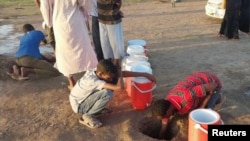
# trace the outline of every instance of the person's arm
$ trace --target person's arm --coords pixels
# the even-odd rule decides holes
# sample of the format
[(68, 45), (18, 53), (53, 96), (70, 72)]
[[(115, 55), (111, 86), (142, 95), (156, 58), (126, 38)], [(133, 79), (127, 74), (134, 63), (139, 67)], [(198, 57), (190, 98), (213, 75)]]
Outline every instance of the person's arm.
[(217, 84), (213, 83), (208, 83), (210, 84), (205, 84), (204, 87), (206, 91), (206, 95), (207, 94), (202, 104), (201, 104), (200, 108), (205, 108), (205, 107), (210, 99), (211, 99), (212, 96), (217, 87)]
[[(116, 5), (117, 5), (119, 10), (121, 9), (122, 4), (122, 0), (116, 0)], [(124, 17), (124, 15), (122, 11), (119, 11), (120, 13), (120, 15), (123, 19)]]
[(115, 91), (123, 91), (124, 90), (123, 79), (122, 77), (123, 75), (121, 71), (118, 72), (119, 76), (118, 74), (118, 80), (116, 84), (111, 83), (107, 83), (102, 87), (105, 89), (109, 89)]
[(40, 8), (40, 0), (34, 0), (37, 7)]
[(161, 124), (162, 122), (161, 127), (159, 134), (159, 139), (164, 139), (165, 134), (167, 129), (168, 123), (168, 119), (167, 118), (163, 119), (162, 118)]
[(155, 83), (156, 83), (156, 78), (151, 74), (144, 72), (146, 73), (142, 72), (138, 72), (126, 71), (122, 71), (123, 78), (124, 77), (145, 77), (151, 81)]
[(119, 71), (119, 75), (117, 84), (107, 83), (105, 84), (103, 88), (112, 90), (117, 91), (123, 91), (124, 89), (123, 81), (123, 77), (145, 77), (151, 81), (155, 83), (156, 83), (156, 80), (154, 76), (148, 73), (138, 72), (125, 71), (121, 71), (120, 73)]
[(226, 0), (222, 0), (221, 7), (222, 9), (226, 9)]
[(122, 5), (122, 0), (116, 0), (116, 4), (118, 7), (120, 9)]
[(45, 39), (40, 42), (41, 47), (42, 45), (46, 45), (47, 44), (47, 40)]

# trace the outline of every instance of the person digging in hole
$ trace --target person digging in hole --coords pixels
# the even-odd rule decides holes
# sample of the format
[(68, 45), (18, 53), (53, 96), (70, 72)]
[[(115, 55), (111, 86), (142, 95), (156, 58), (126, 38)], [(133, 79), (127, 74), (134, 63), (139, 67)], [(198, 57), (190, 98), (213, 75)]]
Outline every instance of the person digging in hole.
[(164, 138), (166, 132), (169, 119), (173, 116), (178, 113), (181, 114), (186, 114), (197, 108), (209, 108), (213, 109), (215, 105), (221, 103), (221, 91), (220, 93), (222, 86), (220, 80), (213, 73), (207, 72), (194, 72), (194, 73), (188, 76), (183, 80), (177, 83), (175, 87), (171, 90), (169, 92), (165, 99), (160, 99), (154, 102), (152, 106), (152, 116), (156, 118), (161, 120), (162, 123), (161, 128), (159, 135), (159, 138)]
[(41, 31), (37, 30), (30, 24), (24, 24), (23, 27), (24, 36), (21, 37), (19, 47), (15, 55), (15, 63), (12, 68), (13, 68), (13, 73), (11, 72), (7, 72), (7, 74), (12, 77), (11, 78), (19, 80), (24, 80), (29, 79), (28, 76), (30, 74), (36, 74), (45, 77), (55, 77), (61, 75), (61, 74), (56, 68), (55, 69), (51, 63), (52, 60), (51, 60), (47, 58), (41, 54), (39, 49), (40, 45), (42, 45), (46, 44), (45, 36), (44, 35)]
[[(77, 81), (71, 92), (69, 96), (69, 100), (72, 108), (74, 112), (79, 114), (82, 116), (79, 120), (80, 123), (90, 128), (97, 128), (102, 126), (102, 123), (96, 119), (96, 115), (108, 113), (111, 113), (111, 109), (106, 108), (107, 103), (111, 100), (113, 95), (113, 91), (124, 91), (123, 81), (122, 77), (145, 77), (151, 81), (156, 83), (156, 80), (154, 76), (148, 73), (137, 72), (125, 71), (121, 71), (117, 69), (117, 68), (110, 59), (105, 59), (100, 61), (95, 69), (91, 69), (86, 71), (84, 75)], [(118, 82), (114, 82), (115, 79)]]

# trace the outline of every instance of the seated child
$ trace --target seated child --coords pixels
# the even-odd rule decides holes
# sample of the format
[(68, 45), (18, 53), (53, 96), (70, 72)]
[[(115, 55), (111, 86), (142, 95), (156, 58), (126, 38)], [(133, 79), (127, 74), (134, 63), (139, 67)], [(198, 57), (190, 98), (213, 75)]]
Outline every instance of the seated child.
[[(91, 128), (97, 128), (102, 126), (102, 123), (93, 116), (100, 113), (109, 113), (112, 111), (104, 106), (111, 100), (113, 95), (113, 91), (120, 91), (124, 90), (122, 77), (146, 77), (151, 81), (156, 82), (155, 77), (148, 73), (137, 72), (123, 71), (118, 70), (116, 66), (108, 59), (104, 59), (99, 62), (96, 68), (91, 70), (87, 70), (85, 74), (76, 82), (76, 84), (71, 91), (69, 98), (71, 106), (74, 112), (82, 115), (79, 121), (80, 123), (85, 125)], [(113, 83), (113, 81), (116, 77), (118, 75), (118, 79), (116, 84)]]

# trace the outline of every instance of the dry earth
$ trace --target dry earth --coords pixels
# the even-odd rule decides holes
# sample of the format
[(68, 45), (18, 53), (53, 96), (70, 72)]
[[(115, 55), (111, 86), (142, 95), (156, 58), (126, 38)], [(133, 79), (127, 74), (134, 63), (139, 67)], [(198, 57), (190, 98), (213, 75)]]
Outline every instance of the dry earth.
[[(157, 88), (153, 91), (154, 95), (153, 99), (164, 98), (169, 90), (173, 87), (175, 83), (194, 71), (209, 71), (213, 72), (221, 79), (223, 86), (223, 93), (227, 96), (220, 110), (220, 114), (225, 124), (250, 124), (250, 93), (250, 74), (249, 67), (250, 63), (249, 36), (240, 32), (240, 41), (230, 41), (223, 37), (219, 38), (215, 36), (220, 26), (220, 21), (207, 17), (204, 13), (205, 0), (184, 0), (176, 4), (176, 8), (172, 8), (169, 2), (159, 1), (152, 1), (138, 3), (124, 2), (122, 9), (125, 15), (123, 22), (124, 35), (126, 43), (131, 39), (144, 39), (147, 43), (149, 58), (154, 74), (157, 79)], [(30, 141), (34, 140), (41, 141), (153, 141), (158, 140), (149, 137), (139, 132), (138, 125), (144, 117), (150, 116), (150, 108), (140, 111), (134, 110), (131, 106), (129, 97), (125, 94), (116, 93), (110, 105), (114, 112), (108, 115), (99, 118), (104, 123), (104, 127), (97, 129), (90, 129), (78, 123), (78, 116), (71, 109), (68, 99), (69, 92), (66, 87), (67, 81), (63, 76), (55, 78), (44, 79), (37, 77), (27, 81), (16, 81), (9, 78), (5, 73), (10, 63), (13, 59), (13, 54), (0, 54), (0, 141)], [(0, 25), (11, 24), (15, 24), (15, 32), (21, 32), (21, 26), (28, 22), (34, 24), (37, 29), (41, 29), (42, 18), (38, 9), (33, 5), (19, 5), (19, 7), (7, 7), (1, 6), (0, 19), (5, 19), (0, 21)], [(182, 127), (179, 131), (179, 134), (171, 140), (187, 141), (187, 132), (185, 122), (181, 122)]]

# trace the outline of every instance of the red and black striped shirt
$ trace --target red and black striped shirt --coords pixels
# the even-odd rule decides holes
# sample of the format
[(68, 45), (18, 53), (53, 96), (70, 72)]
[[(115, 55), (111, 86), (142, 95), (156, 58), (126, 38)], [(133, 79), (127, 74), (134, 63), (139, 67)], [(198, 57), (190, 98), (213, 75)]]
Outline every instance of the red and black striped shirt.
[(187, 113), (188, 112), (198, 107), (199, 105), (204, 99), (206, 95), (206, 90), (205, 92), (204, 84), (210, 83), (214, 83), (218, 85), (217, 86), (216, 90), (220, 90), (222, 86), (220, 81), (213, 73), (207, 72), (195, 72), (189, 76), (186, 77), (186, 78), (179, 82), (177, 84), (168, 94), (166, 98), (166, 100), (170, 101), (175, 107), (179, 112), (181, 114)]

